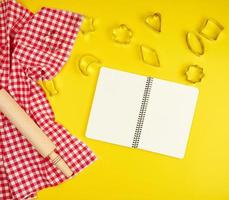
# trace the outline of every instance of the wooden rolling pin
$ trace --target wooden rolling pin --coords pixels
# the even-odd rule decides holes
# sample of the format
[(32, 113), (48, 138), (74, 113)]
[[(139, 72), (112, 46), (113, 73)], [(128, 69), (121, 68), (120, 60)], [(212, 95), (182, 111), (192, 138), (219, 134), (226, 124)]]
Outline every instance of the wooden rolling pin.
[(54, 151), (56, 147), (55, 146), (52, 142), (46, 135), (38, 126), (28, 115), (4, 89), (0, 89), (0, 112), (2, 112), (11, 122), (27, 139), (44, 158), (49, 157), (55, 166), (61, 170), (66, 177), (70, 177), (73, 173), (71, 170), (61, 157), (57, 154)]

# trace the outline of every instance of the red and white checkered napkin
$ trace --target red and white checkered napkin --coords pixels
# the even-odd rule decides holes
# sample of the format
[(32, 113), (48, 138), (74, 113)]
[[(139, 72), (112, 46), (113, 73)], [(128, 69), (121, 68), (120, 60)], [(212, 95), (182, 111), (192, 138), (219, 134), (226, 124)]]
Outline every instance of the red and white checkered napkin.
[[(54, 114), (41, 87), (37, 83), (38, 80), (47, 80), (52, 78), (56, 75), (67, 60), (69, 56), (80, 26), (83, 16), (65, 11), (46, 8), (42, 8), (39, 12), (33, 14), (12, 0), (4, 0), (0, 5), (0, 45), (1, 49), (0, 54), (0, 88), (6, 89), (10, 94), (24, 109), (56, 145), (56, 151), (65, 161), (74, 173), (75, 175), (95, 160), (96, 158), (92, 151), (83, 143), (79, 140), (71, 135), (66, 129), (55, 121)], [(26, 199), (36, 197), (36, 192), (44, 188), (57, 185), (67, 179), (62, 172), (54, 166), (48, 158), (43, 158), (14, 126), (0, 113), (0, 200), (17, 199)]]

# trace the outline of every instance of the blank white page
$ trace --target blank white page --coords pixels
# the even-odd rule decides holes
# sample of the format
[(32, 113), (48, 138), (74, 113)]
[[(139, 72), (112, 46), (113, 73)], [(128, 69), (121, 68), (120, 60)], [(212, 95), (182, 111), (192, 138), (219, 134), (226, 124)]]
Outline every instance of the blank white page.
[(186, 147), (188, 139), (196, 104), (198, 93), (198, 89), (188, 86), (168, 81), (166, 81), (154, 78), (153, 80), (150, 97), (147, 109), (142, 131), (139, 144), (139, 148), (163, 154), (180, 158), (184, 157)]
[(139, 112), (144, 91), (146, 81), (146, 77), (103, 67), (100, 71), (99, 77), (97, 83), (95, 94), (89, 119), (86, 134), (87, 137), (103, 141), (112, 143), (131, 147), (133, 140)]
[[(93, 102), (87, 127), (86, 136), (90, 138), (116, 144), (131, 147), (133, 142), (140, 109), (142, 102), (147, 77), (107, 68), (103, 67), (100, 71)], [(181, 158), (184, 156), (194, 113), (198, 92), (196, 88), (168, 81), (153, 78), (152, 87), (140, 138), (138, 148), (171, 156)]]

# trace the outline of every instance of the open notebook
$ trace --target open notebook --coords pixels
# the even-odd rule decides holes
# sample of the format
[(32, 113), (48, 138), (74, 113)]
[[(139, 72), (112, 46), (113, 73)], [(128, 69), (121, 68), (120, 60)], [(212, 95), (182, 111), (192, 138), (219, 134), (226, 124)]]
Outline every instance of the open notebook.
[(86, 137), (94, 139), (125, 146), (142, 149), (167, 155), (179, 158), (183, 158), (184, 156), (198, 95), (198, 91), (196, 88), (168, 81), (162, 80), (156, 78), (143, 76), (104, 67), (101, 67), (94, 98), (90, 115), (86, 133)]

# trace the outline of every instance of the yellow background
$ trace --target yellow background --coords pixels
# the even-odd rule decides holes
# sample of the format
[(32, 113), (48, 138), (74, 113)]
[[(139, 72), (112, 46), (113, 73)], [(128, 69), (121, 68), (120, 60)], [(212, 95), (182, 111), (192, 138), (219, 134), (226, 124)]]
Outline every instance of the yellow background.
[[(229, 40), (228, 36), (229, 18), (229, 0), (223, 0), (193, 0), (189, 1), (173, 0), (143, 0), (139, 1), (121, 0), (106, 1), (100, 0), (52, 0), (32, 1), (20, 0), (22, 4), (35, 12), (43, 6), (65, 9), (96, 18), (96, 31), (84, 37), (80, 32), (70, 59), (61, 72), (55, 79), (59, 94), (49, 98), (55, 112), (57, 121), (61, 122), (73, 134), (88, 144), (98, 156), (98, 160), (77, 176), (59, 186), (41, 191), (38, 196), (39, 200), (61, 199), (74, 200), (168, 200), (229, 200), (229, 194), (229, 66)], [(164, 79), (190, 84), (185, 81), (184, 71), (189, 64), (198, 64), (203, 67), (206, 75), (202, 82), (194, 85), (200, 89), (200, 94), (186, 155), (183, 160), (168, 157), (140, 150), (135, 150), (91, 140), (84, 136), (97, 77), (96, 73), (89, 77), (83, 77), (78, 68), (78, 59), (86, 53), (93, 54), (101, 60), (104, 65), (140, 74), (150, 75)], [(196, 31), (206, 17), (213, 17), (223, 24), (225, 28), (218, 40), (213, 42), (203, 39), (207, 52), (201, 57), (197, 57), (188, 50), (185, 41), (185, 31)], [(116, 45), (111, 39), (112, 28), (122, 23), (126, 24), (134, 31), (134, 37), (130, 45)], [(156, 68), (145, 64), (140, 60), (139, 44), (145, 44), (157, 50), (161, 63), (161, 68)], [(143, 18), (148, 14), (156, 11), (162, 13), (162, 33), (158, 34), (146, 26)]]

